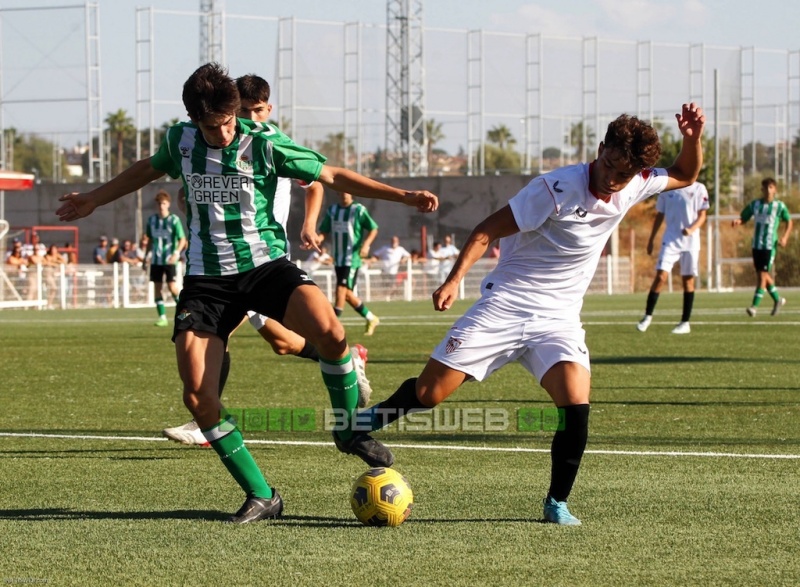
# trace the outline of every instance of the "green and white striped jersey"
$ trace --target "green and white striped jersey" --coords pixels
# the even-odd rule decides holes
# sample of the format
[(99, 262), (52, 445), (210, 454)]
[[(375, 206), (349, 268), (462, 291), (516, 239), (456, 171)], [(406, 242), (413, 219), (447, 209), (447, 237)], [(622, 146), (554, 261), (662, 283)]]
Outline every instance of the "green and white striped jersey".
[(751, 201), (743, 210), (739, 216), (744, 224), (752, 217), (755, 223), (752, 249), (770, 250), (774, 248), (779, 237), (778, 230), (781, 221), (790, 221), (790, 214), (785, 204), (777, 199), (769, 203), (762, 199)]
[(170, 264), (168, 260), (170, 256), (177, 252), (180, 239), (185, 238), (184, 230), (181, 222), (178, 216), (174, 214), (170, 214), (166, 217), (162, 218), (159, 214), (153, 214), (148, 219), (146, 225), (146, 234), (150, 241), (151, 255), (151, 265), (166, 265)]
[(332, 256), (336, 267), (347, 266), (355, 269), (360, 267), (362, 263), (360, 251), (364, 239), (369, 232), (378, 228), (378, 224), (372, 219), (366, 207), (354, 201), (350, 206), (344, 207), (337, 203), (329, 207), (320, 226), (320, 233), (331, 235), (332, 249)]
[(277, 177), (295, 178), (310, 182), (317, 180), (326, 157), (296, 144), (273, 125), (238, 118), (236, 137), (230, 146), (222, 149), (211, 147), (205, 142), (199, 129), (192, 123), (179, 123), (168, 130), (157, 153), (151, 159), (152, 166), (174, 178), (182, 177), (186, 195), (186, 213), (189, 236), (187, 256), (187, 275), (231, 275), (244, 272), (287, 254), (287, 238), (284, 226), (275, 218)]

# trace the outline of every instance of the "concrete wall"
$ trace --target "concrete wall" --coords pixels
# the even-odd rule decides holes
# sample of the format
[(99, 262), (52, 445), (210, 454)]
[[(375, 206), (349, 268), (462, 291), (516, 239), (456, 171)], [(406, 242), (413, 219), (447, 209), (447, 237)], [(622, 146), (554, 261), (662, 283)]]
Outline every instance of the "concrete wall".
[[(404, 189), (427, 189), (440, 197), (440, 210), (431, 214), (421, 214), (411, 207), (377, 200), (358, 199), (367, 207), (379, 226), (379, 234), (373, 249), (388, 243), (392, 235), (399, 236), (404, 247), (410, 250), (420, 248), (420, 233), (422, 226), (427, 227), (427, 233), (437, 240), (446, 234), (454, 234), (456, 245), (460, 246), (478, 222), (501, 207), (529, 181), (529, 176), (511, 176), (390, 178), (385, 182)], [(92, 184), (40, 184), (29, 192), (5, 192), (5, 216), (12, 227), (47, 226), (59, 227), (59, 222), (54, 212), (59, 206), (58, 197), (64, 193), (92, 189)], [(105, 233), (109, 238), (136, 239), (137, 197), (131, 194), (96, 210), (91, 216), (71, 225), (79, 227), (79, 263), (91, 263), (91, 254), (99, 236)], [(297, 249), (300, 225), (304, 210), (304, 201), (301, 188), (295, 188), (289, 223), (289, 235), (298, 258), (303, 258), (306, 253)], [(142, 219), (155, 212), (154, 195), (162, 187), (175, 196), (179, 186), (179, 182), (155, 182), (142, 189)], [(63, 245), (68, 234), (52, 231), (42, 232), (42, 243)], [(326, 197), (323, 209), (337, 200), (335, 192), (326, 189)], [(173, 203), (173, 211), (177, 212), (177, 206)]]

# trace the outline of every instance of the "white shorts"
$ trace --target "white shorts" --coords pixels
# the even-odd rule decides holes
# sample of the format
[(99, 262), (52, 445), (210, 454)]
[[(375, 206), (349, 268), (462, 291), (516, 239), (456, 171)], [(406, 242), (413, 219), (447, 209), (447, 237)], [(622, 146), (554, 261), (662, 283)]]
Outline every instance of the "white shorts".
[(682, 276), (695, 276), (699, 275), (699, 250), (691, 251), (687, 251), (677, 246), (670, 244), (664, 244), (661, 248), (656, 268), (659, 271), (663, 271), (670, 272), (676, 262), (680, 261), (680, 270)]
[(511, 308), (491, 298), (484, 297), (475, 304), (452, 326), (447, 335), (434, 350), (431, 357), (449, 367), (465, 373), (480, 382), (506, 364), (517, 360), (540, 382), (549, 369), (559, 362), (570, 362), (580, 364), (590, 372), (590, 362), (588, 350), (585, 344), (585, 332), (580, 322), (575, 320), (539, 317)]
[(252, 311), (248, 311), (247, 314), (250, 324), (258, 331), (265, 326), (266, 323), (269, 318), (266, 316)]

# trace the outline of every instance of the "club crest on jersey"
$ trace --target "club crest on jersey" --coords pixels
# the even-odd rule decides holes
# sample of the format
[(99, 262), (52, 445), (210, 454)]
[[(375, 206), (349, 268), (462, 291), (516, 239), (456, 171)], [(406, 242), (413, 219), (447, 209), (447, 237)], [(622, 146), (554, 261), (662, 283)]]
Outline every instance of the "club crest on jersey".
[(243, 171), (252, 171), (253, 167), (253, 163), (246, 155), (242, 155), (236, 162), (236, 166)]
[(579, 218), (585, 218), (588, 212), (587, 210), (581, 207), (579, 207), (574, 211), (575, 215)]
[(448, 340), (445, 347), (445, 351), (448, 355), (454, 352), (462, 345), (462, 341), (451, 336)]
[(179, 149), (183, 158), (189, 158), (191, 149), (187, 146), (180, 146)]

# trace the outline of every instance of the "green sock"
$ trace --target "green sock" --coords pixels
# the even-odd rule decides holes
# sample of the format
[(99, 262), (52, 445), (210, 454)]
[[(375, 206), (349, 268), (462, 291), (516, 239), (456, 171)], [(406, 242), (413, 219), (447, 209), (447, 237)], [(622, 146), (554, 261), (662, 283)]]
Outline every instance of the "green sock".
[(374, 318), (374, 316), (368, 308), (362, 303), (358, 307), (354, 308), (355, 311), (367, 320), (370, 320)]
[(773, 285), (769, 285), (767, 289), (768, 292), (772, 298), (775, 302), (778, 302), (780, 298), (778, 293), (778, 289)]
[[(349, 352), (341, 360), (331, 360), (320, 357), (319, 362), (323, 380), (329, 392), (331, 404), (334, 409), (344, 410), (347, 415), (347, 422), (350, 423), (353, 414), (357, 406), (358, 396), (358, 391), (356, 374), (352, 367), (351, 356)], [(345, 429), (336, 431), (337, 436), (346, 441), (353, 436), (349, 424)]]
[(758, 307), (762, 299), (765, 292), (762, 288), (757, 288), (754, 295), (752, 303), (753, 308), (754, 307)]
[(273, 492), (244, 444), (242, 435), (230, 415), (213, 427), (202, 432), (216, 452), (229, 472), (248, 496), (253, 496), (266, 499), (272, 498)]
[(159, 317), (164, 317), (166, 316), (166, 312), (163, 300), (160, 300), (156, 301), (156, 307)]

